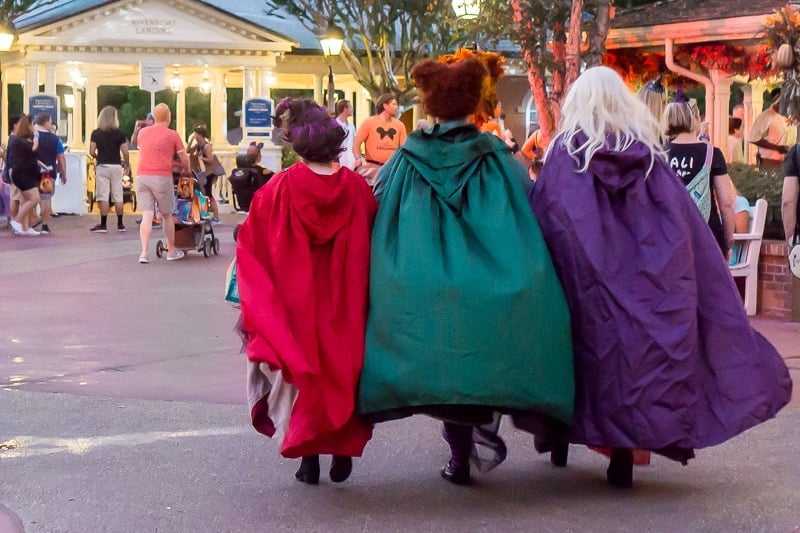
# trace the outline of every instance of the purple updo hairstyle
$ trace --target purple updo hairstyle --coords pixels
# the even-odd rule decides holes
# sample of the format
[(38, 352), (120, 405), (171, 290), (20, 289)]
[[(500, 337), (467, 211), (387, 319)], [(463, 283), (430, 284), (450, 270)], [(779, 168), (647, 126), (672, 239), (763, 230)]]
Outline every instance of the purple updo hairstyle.
[(281, 100), (276, 108), (273, 118), (275, 126), (283, 129), (283, 139), (290, 144), (296, 153), (304, 159), (311, 162), (326, 163), (337, 161), (340, 153), (343, 149), (341, 145), (346, 135), (344, 129), (328, 113), (326, 109), (309, 99), (294, 99), (287, 97)]

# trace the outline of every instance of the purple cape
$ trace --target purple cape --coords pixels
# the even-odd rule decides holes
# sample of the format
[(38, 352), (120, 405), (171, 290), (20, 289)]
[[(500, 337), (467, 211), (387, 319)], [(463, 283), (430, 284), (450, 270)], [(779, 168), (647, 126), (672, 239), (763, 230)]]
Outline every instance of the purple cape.
[(604, 149), (596, 152), (585, 173), (557, 138), (529, 198), (548, 246), (571, 311), (576, 385), (575, 413), (569, 441), (586, 445), (649, 449), (683, 462), (693, 456), (693, 449), (718, 444), (774, 416), (790, 400), (792, 385), (786, 366), (777, 350), (749, 325), (741, 301), (713, 235), (678, 178), (658, 156), (649, 175), (650, 151), (638, 142), (622, 153)]

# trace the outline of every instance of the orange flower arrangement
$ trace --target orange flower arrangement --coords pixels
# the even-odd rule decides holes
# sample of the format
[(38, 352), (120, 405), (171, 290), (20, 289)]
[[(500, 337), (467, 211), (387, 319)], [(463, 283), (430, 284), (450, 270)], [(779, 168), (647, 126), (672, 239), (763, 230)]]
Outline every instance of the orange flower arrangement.
[(796, 5), (788, 4), (787, 5), (767, 16), (764, 27), (765, 35), (767, 44), (776, 49), (783, 43), (787, 43), (793, 46), (796, 44), (800, 35), (800, 12)]

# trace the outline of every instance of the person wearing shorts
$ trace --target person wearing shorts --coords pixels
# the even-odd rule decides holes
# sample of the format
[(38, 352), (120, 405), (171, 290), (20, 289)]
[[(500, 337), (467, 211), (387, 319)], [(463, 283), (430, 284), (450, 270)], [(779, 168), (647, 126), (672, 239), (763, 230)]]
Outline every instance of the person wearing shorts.
[(176, 131), (169, 129), (171, 114), (169, 107), (162, 103), (154, 108), (153, 113), (155, 121), (154, 125), (140, 130), (138, 137), (138, 145), (140, 156), (136, 181), (137, 197), (142, 215), (142, 222), (140, 227), (141, 252), (138, 263), (148, 264), (148, 243), (152, 230), (152, 225), (156, 202), (162, 218), (162, 226), (167, 244), (167, 260), (177, 260), (184, 257), (184, 251), (175, 249), (175, 228), (172, 214), (174, 201), (172, 176), (173, 158), (176, 153), (184, 165), (188, 169), (189, 163), (183, 142)]
[(64, 185), (67, 181), (65, 151), (61, 138), (52, 132), (52, 118), (47, 112), (35, 116), (35, 128), (39, 136), (39, 144), (37, 152), (38, 160), (53, 171), (53, 192), (40, 194), (40, 205), (42, 217), (42, 225), (41, 232), (45, 234), (51, 233), (49, 226), (50, 217), (53, 213), (51, 201), (56, 189), (56, 177), (60, 178), (60, 183)]
[(96, 197), (100, 210), (101, 219), (99, 224), (89, 230), (95, 233), (107, 233), (107, 218), (109, 207), (109, 200), (113, 201), (117, 218), (117, 230), (123, 233), (126, 229), (123, 222), (123, 176), (125, 169), (129, 169), (129, 155), (126, 136), (120, 131), (117, 110), (111, 106), (106, 106), (101, 111), (98, 117), (98, 128), (91, 133), (90, 154), (96, 160)]

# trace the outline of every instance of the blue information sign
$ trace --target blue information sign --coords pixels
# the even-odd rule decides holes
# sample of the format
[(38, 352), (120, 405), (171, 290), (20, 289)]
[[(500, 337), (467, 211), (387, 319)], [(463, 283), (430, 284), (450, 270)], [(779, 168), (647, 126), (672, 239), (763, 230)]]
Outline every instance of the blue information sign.
[(59, 121), (58, 111), (58, 104), (59, 100), (57, 96), (45, 94), (39, 94), (29, 97), (29, 113), (35, 120), (35, 117), (41, 114), (49, 114), (54, 123)]
[(254, 98), (244, 101), (244, 116), (245, 128), (251, 129), (264, 128), (272, 128), (272, 115), (273, 104), (272, 100), (265, 98)]

